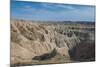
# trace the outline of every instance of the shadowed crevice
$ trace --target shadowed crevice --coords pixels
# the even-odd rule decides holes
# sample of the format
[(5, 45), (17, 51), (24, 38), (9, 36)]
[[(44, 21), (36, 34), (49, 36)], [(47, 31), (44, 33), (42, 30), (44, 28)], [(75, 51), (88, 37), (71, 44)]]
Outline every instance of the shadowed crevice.
[(42, 55), (33, 57), (32, 60), (45, 60), (53, 58), (55, 55), (56, 57), (57, 52), (55, 48), (49, 53), (46, 53)]
[(80, 43), (74, 47), (70, 50), (69, 49), (69, 54), (72, 60), (79, 61), (84, 61), (82, 62), (86, 61), (84, 62), (89, 61), (95, 61), (95, 42), (91, 41), (86, 41), (88, 42), (84, 41)]

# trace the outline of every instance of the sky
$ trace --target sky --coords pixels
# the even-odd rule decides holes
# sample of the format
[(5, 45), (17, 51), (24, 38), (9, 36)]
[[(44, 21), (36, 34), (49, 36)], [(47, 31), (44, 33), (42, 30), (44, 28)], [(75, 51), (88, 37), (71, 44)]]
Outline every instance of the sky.
[(65, 4), (49, 3), (37, 2), (33, 2), (17, 1), (11, 1), (11, 18), (18, 19), (28, 20), (43, 21), (90, 21), (94, 22), (95, 20), (95, 6), (91, 5), (92, 6), (88, 5), (81, 5), (69, 4)]

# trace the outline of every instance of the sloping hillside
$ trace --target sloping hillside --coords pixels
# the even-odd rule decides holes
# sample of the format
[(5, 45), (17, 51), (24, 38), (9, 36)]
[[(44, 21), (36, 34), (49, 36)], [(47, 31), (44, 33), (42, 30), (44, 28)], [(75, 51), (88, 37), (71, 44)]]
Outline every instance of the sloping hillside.
[[(79, 23), (74, 24), (70, 25), (72, 24), (60, 23), (39, 23), (38, 21), (38, 23), (34, 21), (34, 22), (29, 21), (17, 20), (11, 20), (11, 64), (14, 65), (25, 65), (38, 64), (55, 63), (72, 62), (79, 60), (78, 59), (90, 61), (90, 59), (94, 60), (95, 54), (95, 48), (94, 43), (95, 45), (94, 34), (94, 25), (78, 24)], [(77, 46), (80, 45), (82, 46)], [(92, 48), (92, 53), (91, 51)], [(87, 53), (88, 50), (88, 55)], [(45, 56), (46, 58), (43, 57)], [(45, 60), (40, 60), (43, 59)]]

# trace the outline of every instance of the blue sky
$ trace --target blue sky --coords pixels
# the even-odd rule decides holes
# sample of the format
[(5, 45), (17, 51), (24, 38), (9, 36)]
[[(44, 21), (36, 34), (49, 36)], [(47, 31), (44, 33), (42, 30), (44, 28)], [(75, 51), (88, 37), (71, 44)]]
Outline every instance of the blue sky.
[(95, 6), (79, 5), (66, 4), (48, 3), (36, 2), (32, 2), (16, 1), (11, 1), (11, 18), (18, 19), (30, 20), (43, 21), (95, 21)]

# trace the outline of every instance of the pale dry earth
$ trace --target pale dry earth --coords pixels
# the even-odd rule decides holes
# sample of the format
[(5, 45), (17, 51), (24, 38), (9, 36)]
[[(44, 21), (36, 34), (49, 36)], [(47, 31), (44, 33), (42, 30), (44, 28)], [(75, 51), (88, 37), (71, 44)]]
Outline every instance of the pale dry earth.
[(14, 66), (32, 65), (41, 64), (45, 64), (64, 63), (71, 62), (88, 61), (94, 61), (95, 59), (95, 25), (91, 23), (92, 24), (75, 23), (66, 22), (68, 23), (63, 23), (59, 22), (61, 23), (53, 22), (55, 23), (45, 22), (28, 21), (20, 20), (11, 20), (11, 65)]

